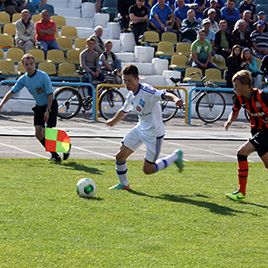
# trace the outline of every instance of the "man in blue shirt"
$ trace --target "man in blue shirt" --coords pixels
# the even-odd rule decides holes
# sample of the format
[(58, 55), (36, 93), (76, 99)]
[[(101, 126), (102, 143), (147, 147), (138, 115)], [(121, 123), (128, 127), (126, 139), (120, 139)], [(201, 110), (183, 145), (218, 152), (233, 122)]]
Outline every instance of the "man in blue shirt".
[(237, 21), (240, 19), (240, 14), (238, 9), (236, 8), (235, 7), (235, 1), (233, 0), (227, 0), (226, 6), (221, 9), (221, 18), (227, 21), (228, 25), (228, 30), (227, 30), (229, 33), (232, 32), (233, 29), (236, 22)]
[(165, 5), (165, 0), (158, 0), (157, 4), (153, 6), (150, 12), (149, 23), (149, 28), (156, 31), (160, 33), (173, 29), (174, 21), (174, 15), (172, 10), (166, 3)]
[[(15, 85), (11, 89), (3, 98), (0, 104), (0, 113), (3, 107), (3, 106), (14, 94), (18, 92), (25, 87), (27, 88), (29, 92), (33, 97), (35, 101), (36, 105), (32, 109), (34, 112), (34, 116), (35, 136), (45, 148), (45, 138), (44, 134), (45, 130), (45, 124), (51, 128), (56, 126), (57, 120), (57, 116), (58, 106), (57, 102), (53, 97), (53, 91), (51, 81), (48, 75), (44, 72), (36, 69), (35, 64), (36, 66), (35, 60), (33, 56), (29, 54), (25, 54), (22, 58), (22, 63), (24, 67), (26, 72), (24, 75), (20, 76)], [(51, 152), (51, 160), (57, 162), (61, 162), (61, 157), (55, 152)], [(65, 161), (69, 156), (70, 152), (62, 156)]]
[(177, 6), (177, 7), (174, 12), (176, 26), (178, 30), (179, 29), (181, 28), (181, 24), (183, 20), (187, 18), (187, 13), (189, 9), (190, 9), (188, 5), (185, 5), (185, 0), (178, 0), (177, 2), (176, 0)]

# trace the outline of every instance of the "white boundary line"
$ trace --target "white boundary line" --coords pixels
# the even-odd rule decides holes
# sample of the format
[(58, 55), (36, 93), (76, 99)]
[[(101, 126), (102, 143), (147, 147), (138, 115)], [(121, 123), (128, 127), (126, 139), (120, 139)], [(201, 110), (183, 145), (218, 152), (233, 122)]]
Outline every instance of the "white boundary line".
[(78, 150), (87, 152), (102, 156), (103, 156), (110, 159), (114, 159), (115, 158), (109, 155), (97, 152), (91, 150), (85, 149), (81, 147), (76, 146), (72, 146), (72, 148), (78, 149)]
[(1, 146), (3, 146), (11, 148), (25, 153), (28, 154), (43, 158), (47, 158), (46, 157), (40, 154), (34, 153), (30, 151), (22, 149), (18, 147), (6, 144), (0, 143)]

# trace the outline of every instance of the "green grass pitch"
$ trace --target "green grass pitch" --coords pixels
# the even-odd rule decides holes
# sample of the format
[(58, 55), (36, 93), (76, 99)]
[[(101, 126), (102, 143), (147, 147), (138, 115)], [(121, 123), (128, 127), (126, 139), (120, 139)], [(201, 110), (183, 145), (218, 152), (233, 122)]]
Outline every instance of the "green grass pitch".
[[(224, 193), (237, 189), (236, 163), (219, 163), (187, 162), (183, 173), (178, 173), (175, 166), (146, 177), (141, 171), (142, 161), (128, 161), (129, 177), (133, 191), (109, 191), (108, 188), (117, 182), (113, 161), (70, 160), (60, 165), (54, 164), (42, 159), (0, 159), (0, 267), (50, 267), (198, 267), (268, 267), (268, 209), (267, 172), (261, 163), (250, 163), (250, 171), (247, 200), (242, 204), (230, 201), (225, 198)], [(76, 182), (83, 177), (93, 178), (97, 185), (97, 194), (95, 199), (87, 200), (78, 197), (75, 190)]]

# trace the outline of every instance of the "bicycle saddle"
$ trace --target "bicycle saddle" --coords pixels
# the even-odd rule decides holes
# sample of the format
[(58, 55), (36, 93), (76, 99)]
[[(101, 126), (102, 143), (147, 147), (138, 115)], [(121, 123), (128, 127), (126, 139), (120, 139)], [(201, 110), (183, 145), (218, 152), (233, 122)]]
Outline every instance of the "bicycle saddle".
[(180, 79), (178, 78), (170, 77), (170, 80), (175, 84), (179, 83), (180, 81)]

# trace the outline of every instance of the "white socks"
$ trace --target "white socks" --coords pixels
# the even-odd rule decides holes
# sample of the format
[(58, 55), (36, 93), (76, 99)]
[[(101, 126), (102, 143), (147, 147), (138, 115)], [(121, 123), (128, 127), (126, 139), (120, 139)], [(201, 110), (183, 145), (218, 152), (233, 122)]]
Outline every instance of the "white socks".
[(117, 163), (116, 161), (116, 170), (120, 183), (125, 186), (128, 186), (129, 184), (127, 177), (127, 170), (128, 170), (127, 166), (126, 161), (122, 163)]

